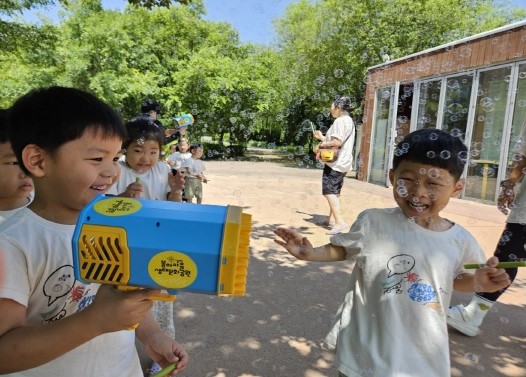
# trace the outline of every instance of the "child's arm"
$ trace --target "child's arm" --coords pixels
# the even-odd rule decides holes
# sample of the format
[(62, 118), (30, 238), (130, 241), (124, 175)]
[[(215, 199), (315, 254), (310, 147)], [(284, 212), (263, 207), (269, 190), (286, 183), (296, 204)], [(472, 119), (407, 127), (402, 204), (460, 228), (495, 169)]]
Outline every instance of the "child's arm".
[(172, 339), (167, 334), (163, 332), (159, 325), (150, 313), (146, 317), (137, 329), (135, 333), (144, 345), (147, 352), (154, 361), (162, 367), (166, 367), (170, 364), (177, 362), (177, 368), (169, 375), (174, 375), (184, 370), (189, 358), (187, 353), (179, 343)]
[(277, 236), (283, 239), (283, 241), (279, 240), (275, 240), (275, 242), (284, 247), (288, 252), (299, 260), (324, 262), (337, 261), (342, 261), (346, 259), (346, 252), (344, 248), (330, 244), (331, 243), (318, 247), (314, 248), (308, 239), (294, 230), (282, 228), (277, 228), (274, 232)]
[(51, 361), (71, 350), (102, 334), (128, 329), (132, 326), (142, 321), (149, 312), (152, 305), (151, 297), (160, 293), (160, 291), (147, 289), (130, 292), (122, 292), (109, 285), (100, 287), (93, 303), (86, 309), (49, 324), (28, 326), (26, 322), (27, 308), (13, 300), (0, 297), (0, 374), (16, 372), (36, 367)]
[(455, 278), (453, 286), (454, 290), (465, 292), (494, 292), (506, 287), (512, 283), (505, 269), (501, 268), (495, 268), (498, 262), (498, 258), (492, 257), (487, 260), (487, 267), (477, 269), (474, 274), (465, 273), (460, 275)]

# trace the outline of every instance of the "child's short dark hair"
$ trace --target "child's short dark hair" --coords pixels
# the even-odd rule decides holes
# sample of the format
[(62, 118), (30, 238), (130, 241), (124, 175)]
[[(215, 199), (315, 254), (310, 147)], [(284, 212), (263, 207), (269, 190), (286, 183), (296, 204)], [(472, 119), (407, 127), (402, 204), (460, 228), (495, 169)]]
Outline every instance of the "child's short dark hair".
[(21, 97), (13, 104), (8, 113), (8, 137), (21, 168), (25, 173), (29, 174), (22, 161), (22, 151), (28, 144), (36, 144), (48, 153), (52, 154), (58, 150), (63, 144), (80, 138), (86, 130), (90, 129), (99, 132), (105, 137), (117, 137), (124, 140), (126, 136), (126, 131), (119, 115), (113, 108), (99, 99), (94, 95), (77, 89), (57, 86), (35, 89)]
[(398, 143), (394, 152), (393, 163), (393, 170), (396, 170), (402, 161), (407, 161), (416, 162), (445, 169), (458, 181), (462, 174), (467, 161), (468, 155), (467, 148), (460, 138), (438, 129), (427, 128), (415, 131), (405, 136), (403, 140)]
[(137, 142), (141, 140), (145, 141), (149, 140), (153, 140), (159, 143), (159, 148), (163, 147), (164, 139), (164, 134), (160, 126), (150, 119), (146, 117), (139, 116), (132, 119), (128, 122), (125, 125), (128, 135), (128, 137), (124, 140), (123, 145), (123, 149), (127, 149), (132, 142)]
[(192, 143), (189, 148), (189, 152), (192, 152), (194, 150), (198, 150), (196, 149), (202, 148), (202, 144), (198, 143)]
[(8, 111), (4, 109), (0, 109), (0, 143), (5, 143), (8, 141), (7, 122), (7, 115)]

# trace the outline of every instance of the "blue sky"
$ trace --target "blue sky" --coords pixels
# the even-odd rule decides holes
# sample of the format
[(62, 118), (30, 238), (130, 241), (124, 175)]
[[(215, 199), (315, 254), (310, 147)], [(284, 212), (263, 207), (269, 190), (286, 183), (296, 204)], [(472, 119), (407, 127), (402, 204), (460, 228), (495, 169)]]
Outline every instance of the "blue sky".
[[(286, 6), (298, 0), (204, 0), (206, 10), (207, 14), (204, 18), (208, 20), (229, 22), (235, 28), (239, 31), (241, 41), (267, 44), (273, 39), (275, 35), (272, 23), (273, 19), (281, 17), (284, 13)], [(126, 0), (102, 0), (103, 6), (108, 9), (121, 9), (127, 4)], [(513, 0), (509, 3), (526, 8), (526, 0)], [(53, 11), (52, 9), (46, 13), (53, 19)]]

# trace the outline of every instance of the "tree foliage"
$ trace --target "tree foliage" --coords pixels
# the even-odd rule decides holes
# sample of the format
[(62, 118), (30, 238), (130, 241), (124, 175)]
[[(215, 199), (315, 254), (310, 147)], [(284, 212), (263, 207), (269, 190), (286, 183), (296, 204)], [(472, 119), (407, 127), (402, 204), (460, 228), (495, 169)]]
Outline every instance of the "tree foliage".
[[(144, 97), (151, 97), (163, 103), (162, 121), (169, 127), (172, 116), (191, 112), (196, 120), (193, 136), (209, 135), (222, 142), (225, 138), (244, 146), (248, 140), (258, 140), (271, 145), (282, 143), (304, 146), (312, 142), (311, 123), (322, 129), (331, 123), (328, 109), (335, 96), (350, 95), (355, 105), (355, 118), (360, 118), (367, 68), (389, 59), (395, 59), (500, 26), (525, 17), (525, 11), (494, 5), (491, 0), (351, 0), (299, 1), (290, 5), (283, 17), (275, 21), (278, 36), (275, 45), (268, 47), (240, 43), (238, 33), (228, 23), (207, 21), (202, 18), (205, 11), (202, 1), (131, 0), (124, 11), (103, 10), (100, 0), (63, 0), (60, 22), (23, 23), (15, 17), (10, 22), (0, 20), (0, 77), (3, 83), (0, 106), (7, 107), (18, 97), (32, 88), (56, 84), (77, 87), (94, 93), (112, 105), (127, 119), (137, 114)], [(29, 7), (57, 3), (52, 0), (13, 0), (0, 3), (0, 14), (12, 16)]]

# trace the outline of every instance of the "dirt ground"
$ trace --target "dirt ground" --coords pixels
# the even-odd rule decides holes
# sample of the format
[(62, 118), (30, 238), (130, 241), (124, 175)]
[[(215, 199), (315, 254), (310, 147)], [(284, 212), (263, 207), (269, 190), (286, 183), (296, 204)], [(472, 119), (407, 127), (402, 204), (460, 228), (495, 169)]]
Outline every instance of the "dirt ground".
[[(247, 296), (229, 298), (187, 293), (179, 293), (174, 308), (177, 338), (188, 350), (191, 360), (183, 375), (195, 377), (307, 377), (338, 376), (333, 364), (333, 355), (320, 347), (345, 290), (352, 263), (310, 263), (298, 261), (291, 257), (274, 242), (273, 230), (280, 226), (292, 227), (301, 231), (316, 244), (327, 243), (326, 229), (321, 224), (328, 212), (328, 206), (321, 194), (321, 171), (313, 168), (295, 167), (293, 160), (289, 162), (221, 161), (205, 161), (209, 183), (204, 186), (204, 204), (237, 205), (252, 215), (253, 225), (250, 244), (250, 262), (246, 288)], [(488, 314), (479, 337), (470, 338), (450, 329), (451, 360), (452, 364), (451, 375), (455, 377), (488, 376), (526, 377), (526, 337), (525, 304), (526, 269), (522, 269), (513, 285)], [(493, 206), (453, 198), (443, 215), (469, 229), (481, 243), (487, 255), (491, 255), (503, 229), (505, 217)], [(363, 209), (374, 207), (394, 207), (390, 189), (346, 178), (342, 194), (343, 213), (350, 224)], [(454, 295), (452, 304), (469, 301), (471, 295)]]

